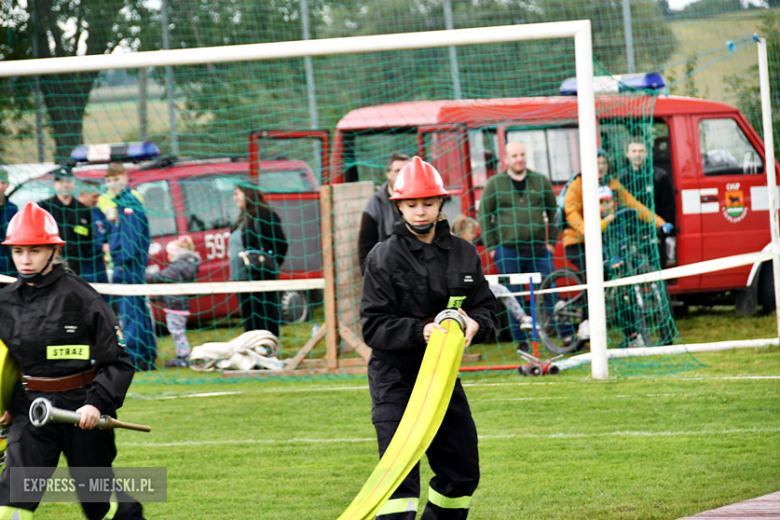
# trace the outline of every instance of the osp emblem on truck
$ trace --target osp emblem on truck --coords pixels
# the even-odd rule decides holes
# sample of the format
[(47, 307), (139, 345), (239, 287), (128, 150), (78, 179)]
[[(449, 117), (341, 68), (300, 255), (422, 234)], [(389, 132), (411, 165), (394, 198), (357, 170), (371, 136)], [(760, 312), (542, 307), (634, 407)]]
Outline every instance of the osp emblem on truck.
[(744, 198), (743, 191), (739, 189), (740, 187), (740, 183), (731, 183), (726, 186), (727, 190), (725, 192), (725, 205), (722, 210), (723, 215), (730, 223), (737, 223), (744, 219), (748, 210), (744, 203)]

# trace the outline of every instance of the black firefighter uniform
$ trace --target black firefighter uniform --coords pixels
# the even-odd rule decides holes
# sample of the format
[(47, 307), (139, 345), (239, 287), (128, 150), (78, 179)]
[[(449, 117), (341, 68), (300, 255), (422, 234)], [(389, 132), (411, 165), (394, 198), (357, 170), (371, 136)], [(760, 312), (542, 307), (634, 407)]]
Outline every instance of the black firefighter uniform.
[[(479, 323), (480, 328), (472, 343), (483, 342), (496, 327), (495, 299), (484, 276), (480, 259), (473, 245), (450, 234), (447, 220), (438, 222), (433, 243), (426, 244), (415, 237), (402, 222), (397, 224), (391, 237), (373, 248), (367, 259), (360, 308), (364, 339), (373, 349), (368, 368), (370, 391), (372, 399), (372, 419), (377, 432), (380, 455), (386, 450), (397, 428), (410, 397), (426, 348), (422, 330), (441, 310), (463, 308), (471, 318)], [(479, 479), (477, 432), (463, 387), (458, 379), (442, 424), (426, 454), (435, 475), (430, 483), (428, 501), (422, 519), (465, 519)], [(420, 489), (418, 464), (377, 514), (383, 520), (414, 520)]]
[[(25, 503), (12, 503), (10, 499), (10, 467), (46, 467), (54, 470), (58, 465), (60, 453), (64, 453), (70, 467), (110, 468), (116, 454), (113, 430), (83, 430), (73, 425), (50, 423), (41, 428), (33, 427), (28, 418), (30, 405), (37, 397), (45, 397), (56, 407), (75, 410), (86, 404), (94, 405), (102, 414), (116, 417), (116, 410), (121, 407), (134, 373), (134, 368), (122, 343), (122, 335), (114, 313), (97, 292), (83, 280), (65, 272), (64, 266), (55, 264), (51, 272), (31, 287), (18, 280), (0, 292), (0, 337), (18, 363), (25, 383), (19, 382), (14, 390), (11, 406), (12, 423), (9, 430), (6, 467), (0, 476), (0, 520), (10, 516), (18, 509), (17, 516), (24, 520), (30, 518), (40, 499)], [(115, 503), (107, 492), (105, 503), (82, 503), (83, 510), (90, 520), (107, 519), (142, 519), (142, 506), (136, 501)], [(121, 500), (133, 500), (124, 495)]]

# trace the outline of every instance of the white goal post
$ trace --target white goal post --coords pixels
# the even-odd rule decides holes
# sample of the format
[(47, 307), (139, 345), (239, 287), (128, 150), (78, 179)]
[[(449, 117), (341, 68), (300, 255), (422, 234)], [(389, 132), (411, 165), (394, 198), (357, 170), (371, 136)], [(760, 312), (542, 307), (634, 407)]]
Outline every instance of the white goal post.
[(769, 213), (773, 258), (772, 262), (773, 270), (774, 289), (778, 334), (780, 338), (780, 223), (778, 215), (779, 204), (775, 165), (775, 155), (771, 107), (770, 86), (766, 39), (760, 37), (757, 43), (762, 119), (764, 135), (766, 172), (767, 176), (767, 185), (769, 193)]
[[(598, 201), (597, 138), (591, 24), (589, 20), (575, 21), (382, 35), (188, 49), (169, 50), (0, 62), (0, 77), (30, 76), (116, 69), (133, 69), (151, 67), (199, 65), (224, 62), (255, 61), (406, 50), (572, 38), (574, 42), (577, 81), (580, 152), (583, 183), (583, 201)], [(609, 377), (601, 231), (598, 204), (586, 204), (583, 209), (586, 234), (586, 267), (588, 274), (588, 294), (591, 341), (592, 378), (605, 380)], [(763, 63), (758, 65), (767, 79), (761, 83), (762, 104), (764, 108), (767, 163), (774, 166), (774, 152), (772, 145), (765, 43), (759, 43), (759, 56), (763, 45)], [(780, 284), (780, 261), (778, 257), (780, 237), (777, 227), (777, 193), (774, 175), (768, 175), (770, 190), (770, 215), (772, 219), (772, 235), (775, 246), (774, 269), (776, 286)], [(775, 290), (776, 297), (780, 303), (780, 290)]]

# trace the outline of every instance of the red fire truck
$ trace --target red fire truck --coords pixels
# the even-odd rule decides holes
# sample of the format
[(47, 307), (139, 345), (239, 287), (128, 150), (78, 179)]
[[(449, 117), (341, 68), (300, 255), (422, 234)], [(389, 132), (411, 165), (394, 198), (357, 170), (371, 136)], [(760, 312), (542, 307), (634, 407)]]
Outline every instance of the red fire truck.
[[(504, 143), (521, 140), (528, 148), (527, 167), (548, 176), (558, 192), (580, 168), (576, 96), (549, 97), (446, 101), (414, 101), (367, 107), (351, 111), (338, 122), (333, 141), (333, 150), (325, 182), (337, 183), (367, 180), (384, 181), (384, 161), (394, 150), (424, 157), (440, 170), (453, 197), (444, 209), (449, 219), (461, 213), (476, 217), (481, 193), (487, 179), (505, 168)], [(652, 163), (672, 174), (677, 209), (676, 256), (670, 265), (684, 265), (726, 256), (764, 250), (770, 243), (767, 182), (762, 140), (738, 109), (726, 104), (684, 97), (660, 95), (654, 104), (634, 97), (597, 97), (599, 140), (613, 158), (623, 157), (630, 122), (645, 118), (652, 109)], [(759, 304), (766, 310), (774, 307), (771, 264), (759, 264), (669, 281), (669, 290), (677, 305), (710, 304), (720, 301), (736, 302), (738, 313), (755, 313)], [(319, 156), (327, 158), (328, 133), (319, 131), (253, 133), (250, 142), (250, 155), (268, 144), (264, 140), (308, 139), (323, 146)], [(562, 246), (556, 253), (559, 265), (563, 263)], [(483, 260), (489, 269), (494, 269), (485, 254)]]

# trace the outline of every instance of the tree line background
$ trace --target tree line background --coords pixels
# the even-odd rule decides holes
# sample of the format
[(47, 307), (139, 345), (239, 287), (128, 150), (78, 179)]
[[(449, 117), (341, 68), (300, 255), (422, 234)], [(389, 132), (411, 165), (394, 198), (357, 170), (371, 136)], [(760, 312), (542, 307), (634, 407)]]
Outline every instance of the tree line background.
[[(6, 0), (0, 2), (0, 59), (13, 60), (163, 49), (162, 6), (167, 8), (170, 49), (195, 48), (302, 39), (301, 0), (168, 0), (164, 3), (143, 0)], [(94, 72), (4, 79), (0, 82), (0, 162), (35, 162), (35, 113), (42, 115), (47, 144), (46, 159), (66, 160), (74, 146), (85, 142), (85, 119), (101, 120), (105, 131), (91, 131), (88, 141), (101, 143), (100, 134), (121, 136), (123, 140), (150, 138), (170, 152), (169, 129), (162, 116), (152, 123), (118, 119), (110, 107), (142, 98), (165, 102), (165, 68), (146, 70)], [(180, 150), (183, 155), (246, 154), (247, 131), (262, 128), (308, 128), (312, 123), (307, 102), (307, 85), (303, 58), (266, 62), (171, 68)], [(709, 98), (714, 85), (702, 85), (683, 77), (710, 59), (696, 54), (702, 44), (695, 31), (673, 31), (672, 24), (716, 24), (721, 40), (712, 42), (712, 47), (757, 32), (768, 38), (774, 108), (780, 108), (780, 7), (780, 0), (702, 0), (690, 3), (682, 11), (672, 11), (665, 0), (631, 0), (632, 31), (637, 71), (658, 70), (677, 82), (671, 92)], [(447, 48), (416, 51), (316, 58), (312, 60), (318, 115), (317, 126), (330, 129), (350, 110), (364, 106), (410, 100), (454, 98), (454, 92)], [(573, 43), (568, 40), (457, 48), (462, 98), (480, 98), (555, 95), (562, 79), (574, 75)], [(458, 28), (585, 19), (592, 20), (595, 57), (604, 70), (617, 74), (627, 70), (623, 0), (451, 0), (453, 27)], [(311, 39), (445, 29), (444, 0), (307, 0)], [(727, 60), (714, 65), (731, 101), (737, 104), (761, 133), (757, 67), (737, 68)], [(114, 105), (97, 103), (96, 91), (112, 92)], [(755, 62), (754, 50), (736, 59)], [(148, 87), (140, 92), (139, 80)]]

